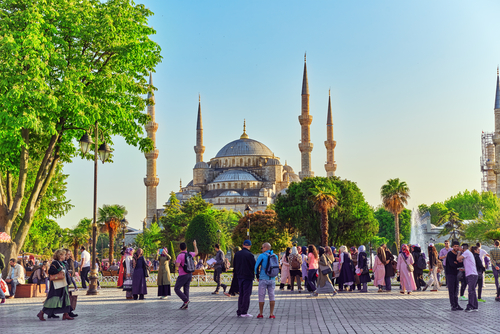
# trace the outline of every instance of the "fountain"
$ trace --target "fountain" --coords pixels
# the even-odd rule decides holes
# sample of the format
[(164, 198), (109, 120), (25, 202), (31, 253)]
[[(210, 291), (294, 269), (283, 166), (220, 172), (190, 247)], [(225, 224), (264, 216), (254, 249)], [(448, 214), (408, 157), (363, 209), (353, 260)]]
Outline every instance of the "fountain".
[(410, 244), (414, 245), (415, 244), (419, 244), (422, 248), (423, 251), (426, 243), (426, 242), (424, 234), (426, 231), (426, 225), (422, 220), (418, 209), (414, 209), (412, 210), (411, 219), (411, 225)]

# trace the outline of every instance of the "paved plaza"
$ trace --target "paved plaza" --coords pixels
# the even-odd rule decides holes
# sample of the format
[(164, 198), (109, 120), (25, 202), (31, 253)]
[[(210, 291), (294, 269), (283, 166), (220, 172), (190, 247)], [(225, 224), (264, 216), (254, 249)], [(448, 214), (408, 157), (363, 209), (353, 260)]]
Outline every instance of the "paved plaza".
[[(111, 288), (101, 289), (99, 296), (86, 296), (84, 291), (77, 292), (79, 298), (76, 312), (79, 316), (74, 321), (62, 321), (58, 319), (51, 319), (44, 322), (39, 321), (36, 315), (41, 308), (44, 298), (19, 299), (9, 299), (6, 304), (0, 306), (0, 333), (85, 333), (89, 332), (106, 333), (215, 333), (376, 333), (498, 333), (500, 326), (498, 320), (500, 316), (500, 302), (495, 302), (494, 285), (488, 284), (484, 292), (485, 303), (480, 303), (479, 312), (467, 313), (462, 311), (451, 312), (446, 290), (437, 293), (421, 292), (410, 295), (402, 295), (396, 290), (390, 293), (378, 293), (372, 286), (369, 293), (342, 293), (334, 297), (324, 296), (313, 298), (306, 294), (300, 294), (287, 291), (276, 293), (276, 319), (268, 319), (269, 310), (266, 302), (265, 319), (257, 319), (258, 310), (257, 287), (254, 286), (249, 313), (255, 318), (240, 318), (236, 317), (237, 297), (227, 297), (222, 294), (212, 295), (213, 287), (191, 287), (191, 303), (188, 310), (178, 310), (182, 303), (174, 294), (164, 301), (156, 298), (156, 288), (149, 288), (145, 301), (126, 300), (123, 291)], [(465, 308), (466, 302), (460, 300), (460, 305)]]

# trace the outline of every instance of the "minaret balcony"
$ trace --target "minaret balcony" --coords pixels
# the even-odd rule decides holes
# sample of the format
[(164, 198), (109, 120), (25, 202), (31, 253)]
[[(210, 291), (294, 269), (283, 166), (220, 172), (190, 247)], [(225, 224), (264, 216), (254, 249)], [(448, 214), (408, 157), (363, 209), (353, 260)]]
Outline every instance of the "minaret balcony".
[(145, 186), (149, 187), (154, 186), (154, 187), (158, 186), (159, 182), (159, 178), (157, 177), (146, 177), (148, 178), (144, 178), (144, 182)]
[(305, 152), (311, 152), (313, 149), (313, 143), (308, 142), (306, 143), (299, 143), (299, 148), (300, 152), (304, 153)]
[(159, 154), (159, 150), (157, 149), (155, 149), (151, 151), (146, 153), (145, 154), (146, 159), (157, 159)]
[(336, 145), (336, 141), (324, 141), (326, 149), (331, 150), (335, 149)]
[(155, 121), (150, 121), (145, 127), (145, 128), (148, 133), (151, 132), (156, 132), (158, 129), (158, 123), (154, 122)]
[(325, 170), (328, 172), (335, 172), (337, 168), (337, 164), (333, 163), (329, 163), (325, 164)]
[(308, 125), (310, 125), (312, 122), (313, 117), (311, 115), (307, 114), (302, 114), (298, 116), (299, 122), (301, 126)]

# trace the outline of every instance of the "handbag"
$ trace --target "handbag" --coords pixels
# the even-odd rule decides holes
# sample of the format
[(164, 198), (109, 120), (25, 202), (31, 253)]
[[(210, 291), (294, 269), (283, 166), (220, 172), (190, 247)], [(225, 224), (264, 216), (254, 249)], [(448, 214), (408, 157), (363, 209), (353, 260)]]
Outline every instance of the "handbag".
[(130, 278), (128, 278), (124, 280), (123, 285), (123, 291), (132, 291), (132, 279)]
[(368, 266), (367, 266), (363, 267), (363, 268), (361, 272), (361, 274), (369, 274), (369, 270)]
[(339, 267), (340, 263), (338, 262), (334, 262), (332, 267), (334, 275), (332, 275), (336, 278), (338, 278), (340, 276), (340, 272)]
[(65, 278), (65, 272), (66, 271), (62, 270), (57, 273), (58, 274), (53, 275), (49, 275), (49, 279), (50, 281), (54, 281), (61, 280)]
[(70, 305), (73, 311), (74, 310), (76, 309), (77, 300), (78, 296), (76, 295), (74, 295), (70, 293), (69, 297), (70, 299)]
[(149, 267), (145, 266), (144, 269), (144, 274), (145, 278), (149, 277), (150, 275)]
[(324, 275), (328, 275), (328, 274), (332, 273), (332, 270), (330, 266), (324, 266), (320, 265), (320, 269), (322, 274)]
[(391, 261), (391, 264), (394, 272), (398, 271), (397, 270), (397, 261), (393, 261), (395, 260)]
[(407, 263), (407, 268), (409, 272), (413, 272), (414, 270), (414, 268), (412, 264), (410, 264), (405, 260), (406, 265)]

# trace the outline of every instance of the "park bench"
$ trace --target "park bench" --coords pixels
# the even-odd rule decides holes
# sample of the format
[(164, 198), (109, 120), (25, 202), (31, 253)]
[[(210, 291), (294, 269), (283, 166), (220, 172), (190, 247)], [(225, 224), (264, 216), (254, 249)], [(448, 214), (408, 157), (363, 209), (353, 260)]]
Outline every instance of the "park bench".
[(192, 274), (193, 278), (191, 279), (194, 280), (197, 275), (201, 276), (201, 280), (204, 281), (206, 281), (206, 271), (203, 269), (196, 269)]
[[(45, 297), (46, 295), (45, 291), (46, 289), (46, 285), (44, 284), (32, 284), (28, 283), (30, 284), (21, 284), (17, 285), (16, 290), (15, 298), (24, 298), (41, 297)], [(9, 288), (9, 292), (11, 289), (10, 283), (8, 283), (8, 284)]]

